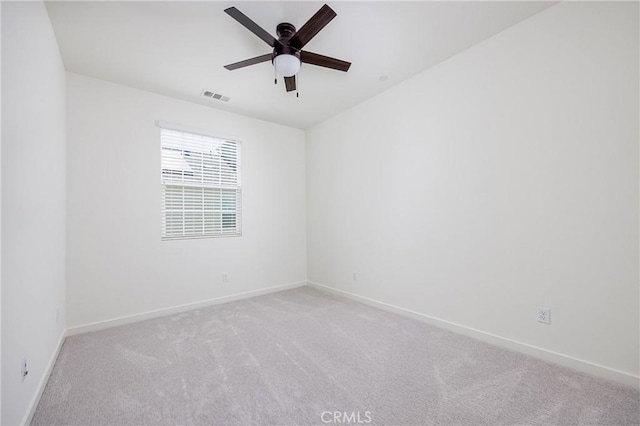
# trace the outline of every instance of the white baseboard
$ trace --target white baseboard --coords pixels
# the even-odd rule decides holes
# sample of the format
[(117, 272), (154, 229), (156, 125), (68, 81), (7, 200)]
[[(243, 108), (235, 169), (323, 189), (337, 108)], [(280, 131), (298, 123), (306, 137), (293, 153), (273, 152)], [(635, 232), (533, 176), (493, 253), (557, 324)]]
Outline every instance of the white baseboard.
[(483, 331), (396, 306), (314, 282), (308, 282), (309, 286), (323, 291), (344, 296), (353, 300), (375, 307), (424, 322), (504, 348), (529, 355), (570, 368), (636, 388), (640, 388), (640, 377), (601, 365), (538, 347)]
[(88, 332), (101, 330), (118, 326), (142, 321), (201, 308), (234, 301), (291, 289), (307, 285), (307, 282), (298, 282), (256, 290), (224, 296), (207, 300), (179, 305), (122, 317), (67, 328), (66, 335), (70, 336)]
[(45, 371), (40, 380), (36, 389), (36, 392), (33, 397), (28, 406), (28, 408), (23, 419), (22, 420), (21, 425), (29, 425), (32, 420), (42, 395), (44, 391), (49, 379), (63, 344), (66, 337), (66, 332), (64, 329), (60, 336), (56, 347), (46, 367)]

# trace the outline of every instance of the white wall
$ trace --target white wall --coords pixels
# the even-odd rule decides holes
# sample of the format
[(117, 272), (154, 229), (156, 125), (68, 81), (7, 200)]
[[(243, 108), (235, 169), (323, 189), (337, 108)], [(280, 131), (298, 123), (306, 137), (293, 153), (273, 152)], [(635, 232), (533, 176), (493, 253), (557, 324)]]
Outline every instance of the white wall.
[[(310, 129), (307, 133), (307, 168), (308, 280), (414, 311), (638, 376), (639, 366), (638, 169), (638, 3), (569, 2), (558, 5), (377, 96)], [(552, 325), (536, 323), (536, 307), (551, 308)]]
[[(68, 153), (67, 161), (68, 221), (68, 249), (67, 323), (71, 327), (233, 294), (306, 281), (305, 176), (305, 151), (303, 131), (250, 118), (74, 74), (67, 73)], [(216, 135), (231, 137), (242, 141), (242, 237), (161, 241), (160, 132), (154, 123), (157, 119), (209, 131)], [(222, 283), (222, 273), (229, 273), (230, 283)]]
[[(2, 2), (2, 245), (2, 424), (11, 425), (23, 421), (37, 393), (62, 335), (64, 327), (65, 255), (65, 73), (45, 6), (40, 2)], [(22, 357), (27, 357), (30, 369), (25, 381), (21, 381), (20, 368)], [(60, 310), (60, 320), (56, 323), (56, 309)]]
[[(0, 243), (0, 422), (1, 424), (2, 414), (2, 385), (1, 387), (2, 379), (2, 321), (1, 322), (2, 315), (2, 252), (1, 250), (2, 244)], [(1, 218), (2, 206), (2, 172), (2, 163), (1, 159), (2, 145), (2, 129), (1, 125), (2, 121), (1, 117), (2, 115), (1, 100), (0, 102), (0, 242), (2, 240), (2, 228), (1, 224), (2, 222)], [(0, 4), (0, 59), (2, 56), (2, 8)], [(0, 65), (0, 100), (2, 99), (2, 88), (1, 84), (2, 78), (2, 68)]]

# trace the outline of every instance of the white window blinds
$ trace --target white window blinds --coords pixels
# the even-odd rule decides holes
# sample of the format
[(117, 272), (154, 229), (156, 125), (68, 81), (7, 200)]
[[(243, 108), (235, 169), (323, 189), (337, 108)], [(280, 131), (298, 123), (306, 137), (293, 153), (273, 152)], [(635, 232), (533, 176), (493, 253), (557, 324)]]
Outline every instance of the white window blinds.
[(163, 196), (162, 221), (163, 225), (162, 234), (163, 239), (229, 236), (241, 236), (240, 142), (232, 141), (183, 131), (161, 128), (161, 179)]

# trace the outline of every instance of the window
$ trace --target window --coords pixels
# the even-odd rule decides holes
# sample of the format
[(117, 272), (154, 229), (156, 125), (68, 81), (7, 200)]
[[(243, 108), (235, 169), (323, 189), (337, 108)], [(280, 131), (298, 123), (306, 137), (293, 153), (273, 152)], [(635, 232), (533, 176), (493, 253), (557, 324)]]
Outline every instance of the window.
[(162, 239), (173, 239), (207, 237), (234, 236), (241, 235), (240, 213), (241, 199), (240, 170), (240, 142), (161, 127), (161, 179), (163, 195), (162, 222)]

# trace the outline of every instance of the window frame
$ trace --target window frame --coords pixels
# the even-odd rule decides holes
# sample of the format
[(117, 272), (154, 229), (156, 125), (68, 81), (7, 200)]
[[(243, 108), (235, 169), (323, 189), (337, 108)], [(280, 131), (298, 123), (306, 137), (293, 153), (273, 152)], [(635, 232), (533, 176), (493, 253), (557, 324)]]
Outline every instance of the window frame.
[[(160, 153), (160, 171), (161, 225), (161, 241), (174, 241), (179, 240), (236, 237), (242, 237), (242, 163), (241, 158), (242, 142), (236, 138), (222, 137), (206, 131), (156, 120), (156, 125), (159, 129)], [(237, 176), (235, 185), (231, 186), (221, 183), (215, 184), (200, 182), (165, 182), (165, 177), (163, 165), (163, 130), (174, 131), (214, 139), (221, 142), (226, 142), (235, 144), (236, 159), (235, 163)], [(166, 192), (168, 187), (187, 189), (187, 188), (202, 189), (211, 189), (220, 191), (219, 197), (220, 213), (220, 232), (205, 234), (203, 225), (203, 234), (185, 234), (177, 235), (167, 236), (166, 230), (167, 226), (167, 210)], [(222, 206), (223, 200), (222, 190), (233, 190), (235, 194), (235, 232), (223, 233), (223, 210)], [(183, 206), (182, 211), (183, 218), (187, 211)], [(201, 211), (203, 216), (207, 210), (203, 207)], [(186, 197), (183, 195), (183, 204)]]

